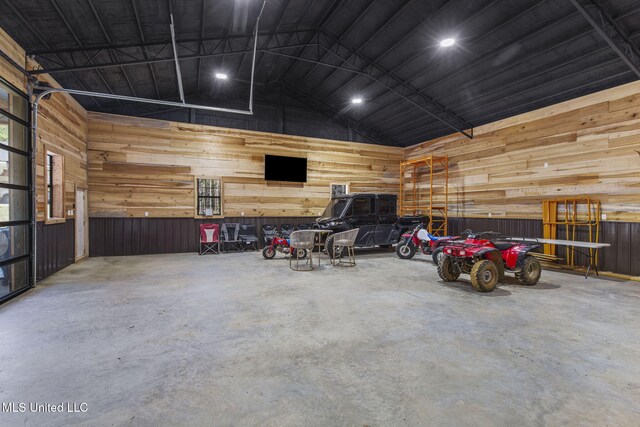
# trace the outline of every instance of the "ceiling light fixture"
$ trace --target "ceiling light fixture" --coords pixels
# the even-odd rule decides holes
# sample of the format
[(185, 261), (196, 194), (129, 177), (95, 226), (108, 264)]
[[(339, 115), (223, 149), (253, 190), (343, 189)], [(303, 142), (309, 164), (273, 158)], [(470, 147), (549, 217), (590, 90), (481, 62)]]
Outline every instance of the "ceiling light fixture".
[(223, 73), (215, 73), (215, 77), (218, 79), (224, 80), (228, 79), (228, 75)]
[(361, 104), (363, 101), (363, 99), (358, 97), (354, 98), (350, 101), (354, 104)]
[(457, 41), (453, 38), (446, 38), (441, 41), (440, 44), (441, 47), (449, 47), (455, 44), (456, 42)]

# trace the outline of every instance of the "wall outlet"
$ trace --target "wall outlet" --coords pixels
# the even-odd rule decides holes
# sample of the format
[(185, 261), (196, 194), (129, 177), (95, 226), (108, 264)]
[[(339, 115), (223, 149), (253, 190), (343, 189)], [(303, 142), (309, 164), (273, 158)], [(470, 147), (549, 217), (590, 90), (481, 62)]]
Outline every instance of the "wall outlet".
[(603, 220), (603, 221), (607, 219), (607, 217), (606, 213), (602, 213), (601, 216), (601, 220)]
[(488, 214), (489, 217), (492, 217), (492, 213), (490, 211)]
[(145, 210), (144, 216), (147, 217), (149, 216), (149, 212), (146, 212)]
[(241, 213), (241, 216), (245, 216), (245, 212), (243, 210)]
[(548, 168), (548, 164), (546, 161), (544, 164), (544, 168)]

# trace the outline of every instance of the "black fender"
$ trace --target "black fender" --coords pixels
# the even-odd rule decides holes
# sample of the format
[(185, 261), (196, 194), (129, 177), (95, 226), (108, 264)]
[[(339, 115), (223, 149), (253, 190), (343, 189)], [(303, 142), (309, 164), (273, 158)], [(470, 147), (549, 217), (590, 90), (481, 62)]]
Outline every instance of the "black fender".
[(502, 263), (502, 256), (500, 251), (496, 248), (490, 247), (486, 247), (474, 253), (473, 256), (475, 258), (482, 258), (487, 259), (497, 264)]
[(520, 270), (524, 267), (524, 262), (529, 253), (541, 247), (541, 245), (532, 245), (532, 246), (520, 248), (516, 251), (518, 252), (516, 264), (515, 268), (516, 270)]

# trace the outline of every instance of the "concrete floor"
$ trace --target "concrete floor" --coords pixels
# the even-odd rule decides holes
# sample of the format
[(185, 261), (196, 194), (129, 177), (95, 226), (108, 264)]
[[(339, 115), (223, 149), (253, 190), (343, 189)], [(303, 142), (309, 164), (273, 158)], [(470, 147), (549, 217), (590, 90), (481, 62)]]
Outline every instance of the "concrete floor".
[(207, 256), (188, 254), (89, 259), (47, 279), (41, 286), (0, 307), (0, 402), (87, 403), (87, 413), (0, 413), (0, 425), (304, 425), (617, 425), (640, 425), (640, 284), (545, 271), (537, 287), (521, 287), (511, 281), (490, 294), (477, 294), (468, 283), (446, 284), (440, 282), (434, 265), (424, 255), (405, 262), (386, 250), (358, 251), (358, 267), (350, 269), (326, 268), (312, 272), (291, 273), (285, 259), (263, 260), (258, 252)]

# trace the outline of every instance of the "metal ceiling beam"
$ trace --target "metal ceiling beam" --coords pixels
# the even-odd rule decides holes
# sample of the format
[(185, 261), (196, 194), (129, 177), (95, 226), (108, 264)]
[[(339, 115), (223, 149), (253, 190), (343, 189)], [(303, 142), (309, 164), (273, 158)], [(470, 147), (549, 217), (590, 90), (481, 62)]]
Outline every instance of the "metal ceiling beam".
[[(75, 41), (78, 46), (83, 46), (83, 44), (71, 26), (66, 17), (57, 3), (56, 0), (50, 0), (50, 2), (56, 11), (58, 15), (62, 20), (70, 34), (71, 34)], [(102, 73), (98, 71), (98, 74), (103, 83), (110, 92), (113, 93), (113, 91), (111, 87)], [(88, 61), (92, 61), (92, 58), (87, 55)]]
[(640, 13), (640, 4), (636, 6), (628, 9), (624, 11), (620, 14), (614, 17), (616, 18), (613, 18), (617, 21), (628, 17), (632, 15)]
[[(273, 51), (263, 51), (268, 54), (279, 56), (293, 59), (297, 61), (307, 62), (310, 63), (330, 68), (342, 70), (351, 73), (361, 75), (365, 75), (367, 74), (358, 70), (328, 63), (305, 58), (279, 52)], [(316, 46), (314, 44), (307, 46)]]
[[(44, 74), (49, 74), (65, 72), (80, 71), (104, 68), (127, 66), (145, 64), (150, 64), (168, 62), (173, 62), (176, 60), (172, 57), (166, 58), (144, 59), (126, 61), (114, 62), (73, 66), (66, 66), (62, 67), (41, 69), (29, 71), (31, 75)], [(197, 55), (184, 55), (179, 58), (182, 61), (196, 59), (222, 56), (227, 55), (252, 53), (254, 49), (244, 49), (235, 51), (223, 51)], [(311, 46), (314, 44), (294, 44), (294, 45), (275, 47), (268, 49), (258, 49), (258, 52), (273, 53), (280, 49), (300, 48), (301, 47)]]
[(331, 119), (375, 142), (382, 145), (394, 146), (398, 146), (397, 142), (379, 133), (364, 125), (360, 121), (350, 118), (345, 115), (336, 113), (334, 108), (326, 104), (312, 95), (311, 93), (297, 86), (285, 82), (281, 82), (281, 87), (283, 92), (305, 105), (327, 116)]
[[(580, 61), (595, 54), (603, 52), (609, 48), (605, 46), (594, 51), (589, 50), (588, 52), (584, 53), (579, 56), (568, 61), (564, 61), (550, 67), (545, 67), (533, 74), (525, 76), (500, 86), (493, 90), (469, 101), (462, 102), (454, 107), (458, 111), (463, 112), (466, 116), (480, 109), (486, 109), (490, 106), (504, 101), (506, 99), (523, 94), (539, 87), (539, 85), (518, 91), (514, 94), (505, 97), (501, 96), (495, 99), (484, 102), (481, 100), (510, 87), (544, 75), (563, 67)], [(397, 121), (403, 117), (402, 113), (393, 114), (393, 118), (381, 124), (386, 127), (387, 122)], [(393, 130), (402, 130), (412, 127), (406, 122), (402, 125), (396, 126)], [(606, 61), (597, 65), (597, 67), (614, 63), (618, 59)], [(568, 75), (561, 76), (559, 79), (564, 79), (571, 75), (575, 75), (576, 71), (570, 71)], [(471, 104), (475, 104), (475, 107), (470, 110), (463, 110)], [(551, 79), (550, 83), (554, 82)]]
[[(323, 28), (324, 24), (331, 18), (338, 9), (340, 5), (343, 0), (333, 0), (330, 6), (326, 10), (325, 12), (318, 21), (312, 34), (308, 35), (306, 39), (305, 38), (305, 43), (309, 44), (315, 38), (317, 41), (319, 34), (319, 30)], [(292, 68), (296, 65), (296, 61), (292, 59), (282, 75), (285, 79), (287, 77)], [(306, 48), (304, 48), (299, 51), (296, 54), (297, 57), (301, 57), (305, 52)], [(319, 51), (318, 54), (319, 57)]]
[(593, 0), (569, 0), (571, 3), (604, 40), (608, 43), (611, 48), (640, 79), (640, 53), (636, 47), (630, 41), (627, 35), (622, 32), (620, 28), (607, 12), (603, 9), (599, 3)]
[[(483, 120), (492, 115), (499, 114), (500, 111), (509, 111), (521, 109), (525, 106), (529, 105), (573, 91), (610, 79), (609, 77), (595, 81), (590, 79), (582, 78), (578, 78), (580, 74), (593, 72), (596, 69), (612, 65), (619, 64), (619, 59), (614, 58), (588, 68), (578, 71), (571, 71), (551, 80), (548, 80), (541, 84), (537, 85), (516, 93), (512, 93), (508, 95), (480, 105), (476, 105), (464, 111), (465, 115), (473, 116), (488, 111), (493, 112), (474, 119), (480, 125), (488, 122)], [(548, 86), (556, 85), (560, 82), (560, 87), (566, 87), (567, 89), (560, 91), (555, 90), (551, 92), (547, 91), (550, 95), (543, 97), (536, 96), (535, 91)], [(504, 106), (499, 103), (516, 97), (529, 100), (524, 103), (520, 103), (516, 105)], [(571, 86), (571, 84), (561, 83), (565, 81), (586, 81), (587, 83), (576, 86)], [(610, 78), (620, 77), (623, 73), (618, 73)], [(631, 71), (625, 69), (625, 73), (633, 73)], [(602, 72), (602, 76), (608, 73)], [(508, 115), (503, 116), (508, 118)]]
[[(301, 15), (299, 20), (297, 24), (294, 29), (299, 29), (302, 22), (304, 22), (310, 9), (311, 9), (315, 2), (315, 0), (311, 0), (306, 2), (306, 7)], [(272, 74), (280, 70), (280, 60), (277, 60), (265, 78), (265, 81), (269, 81)], [(314, 33), (315, 35), (315, 30)]]
[[(555, 82), (566, 80), (570, 80), (578, 74), (576, 71), (560, 76), (554, 80), (548, 80), (541, 84), (516, 93), (512, 93), (479, 106), (475, 106), (465, 111), (467, 113), (472, 113), (505, 100), (516, 97), (523, 97), (526, 93), (547, 85), (553, 84)], [(598, 64), (579, 71), (579, 73), (592, 72), (597, 69), (603, 67), (610, 65), (619, 64), (619, 60), (615, 58), (606, 60)], [(570, 84), (563, 85), (571, 90)]]
[[(431, 19), (433, 19), (445, 7), (448, 2), (447, 0), (443, 0), (435, 7), (433, 12), (428, 19), (424, 20), (422, 24), (413, 27), (400, 38), (396, 41), (382, 53), (377, 55), (373, 60), (373, 62), (378, 62), (388, 54), (394, 51), (404, 42), (410, 37), (414, 34), (419, 31), (424, 27), (431, 23)], [(366, 87), (362, 90), (365, 91), (369, 88), (375, 84), (373, 82)], [(328, 100), (337, 92), (335, 91), (329, 96)]]
[[(590, 27), (586, 31), (582, 31), (570, 36), (563, 35), (560, 39), (560, 41), (551, 45), (546, 45), (541, 49), (524, 56), (519, 60), (515, 62), (511, 62), (506, 67), (497, 69), (493, 72), (488, 74), (483, 74), (481, 78), (473, 82), (473, 84), (469, 83), (462, 86), (458, 86), (458, 89), (463, 90), (472, 86), (475, 88), (479, 84), (501, 75), (513, 69), (530, 61), (534, 61), (535, 59), (575, 41), (580, 38), (586, 36), (593, 31)], [(450, 93), (440, 98), (436, 97), (433, 100), (441, 101), (456, 95), (458, 93)], [(457, 109), (455, 105), (450, 108)], [(483, 98), (486, 94), (482, 94)], [(596, 53), (597, 51), (591, 52)]]
[[(414, 0), (410, 0), (405, 2), (402, 6), (397, 9), (396, 12), (381, 25), (359, 46), (356, 52), (360, 53), (367, 45), (371, 41), (392, 22), (404, 11), (416, 1)], [(333, 97), (339, 90), (348, 85), (358, 77), (353, 75), (348, 81), (341, 85), (325, 98), (329, 99)], [(332, 79), (335, 74), (335, 70), (326, 80), (329, 81)], [(378, 61), (377, 57), (374, 61)]]
[[(22, 23), (40, 42), (44, 46), (49, 49), (51, 49), (51, 46), (46, 39), (42, 36), (40, 32), (35, 30), (31, 24), (18, 9), (14, 6), (10, 0), (6, 0), (5, 2)], [(81, 88), (87, 90), (87, 85), (74, 74), (71, 75)], [(103, 105), (95, 98), (91, 98), (100, 108)], [(60, 56), (56, 55), (60, 62), (65, 63)]]
[[(206, 0), (201, 0), (201, 5), (200, 28), (200, 37), (201, 41), (204, 37), (205, 31), (205, 20)], [(202, 58), (198, 58), (197, 70), (196, 81), (196, 85), (198, 94), (200, 90), (201, 72), (201, 66)], [(203, 43), (199, 41), (198, 46), (198, 53), (202, 53), (201, 52), (203, 48)], [(235, 7), (235, 2), (232, 6)]]
[[(36, 55), (40, 56), (50, 54), (70, 53), (71, 54), (86, 51), (93, 52), (103, 50), (151, 47), (158, 47), (162, 48), (171, 44), (172, 40), (168, 40), (160, 42), (129, 43), (119, 44), (107, 44), (91, 46), (87, 46), (80, 48), (71, 48), (38, 50), (28, 51), (26, 55)], [(179, 45), (191, 43), (231, 41), (231, 40), (252, 38), (252, 35), (240, 34), (241, 35), (216, 36), (208, 37), (203, 39), (199, 38), (194, 38), (176, 39), (176, 43)], [(260, 32), (259, 35), (261, 37), (273, 35), (282, 35), (300, 33), (315, 33), (316, 29), (299, 29), (301, 30), (268, 31)]]
[[(93, 0), (87, 0), (89, 4), (93, 14), (99, 25), (101, 29), (104, 36), (108, 43), (111, 43), (111, 39), (108, 34), (98, 13), (92, 1)], [(124, 68), (120, 67), (122, 73), (133, 95), (133, 96), (137, 96), (136, 92), (131, 81)], [(119, 60), (117, 53), (114, 52), (114, 57), (115, 55), (116, 60)], [(81, 46), (84, 46), (84, 44), (78, 40), (78, 44)], [(112, 94), (114, 92), (109, 85), (109, 90)]]
[[(590, 80), (583, 84), (557, 92), (553, 91), (550, 95), (543, 97), (534, 99), (523, 104), (506, 109), (479, 117), (478, 121), (482, 123), (489, 123), (487, 119), (498, 114), (504, 114), (503, 118), (513, 116), (509, 112), (516, 109), (524, 109), (524, 107), (547, 100), (547, 99), (556, 97), (590, 86), (597, 86), (602, 83), (634, 72), (630, 70), (626, 70), (622, 72), (614, 74), (608, 74), (603, 78), (596, 80)], [(571, 74), (560, 79), (574, 79), (576, 74)], [(552, 83), (557, 83), (557, 80), (554, 80), (541, 86), (545, 86)], [(584, 71), (590, 71), (589, 69)], [(529, 111), (529, 108), (525, 109)]]
[[(587, 31), (583, 31), (571, 37), (564, 36), (561, 42), (549, 47), (545, 45), (544, 49), (535, 53), (528, 55), (521, 60), (511, 64), (505, 68), (501, 68), (494, 73), (484, 76), (480, 80), (474, 81), (474, 88), (478, 84), (488, 79), (505, 73), (511, 69), (525, 62), (530, 61), (540, 55), (572, 41), (579, 37), (584, 36), (593, 31), (590, 27)], [(385, 110), (379, 109), (372, 112), (369, 117), (372, 118), (377, 114), (385, 114), (384, 118), (380, 123), (383, 125), (398, 118), (402, 113), (398, 113), (393, 115), (386, 114)], [(461, 104), (451, 105), (452, 109), (466, 115), (461, 108), (469, 104), (471, 102), (466, 102)], [(439, 98), (434, 98), (435, 101), (440, 102), (458, 93), (458, 91)], [(537, 76), (539, 73), (532, 75), (525, 75), (523, 79), (516, 81), (521, 82)], [(505, 85), (512, 85), (513, 82), (501, 84), (494, 92), (504, 89)], [(559, 62), (553, 69), (571, 62)], [(468, 86), (458, 86), (457, 90), (464, 90)], [(601, 50), (597, 51), (591, 51), (588, 55), (584, 55), (585, 58)], [(487, 94), (486, 93), (473, 100), (485, 98)], [(399, 105), (399, 101), (391, 105), (389, 109)], [(543, 71), (551, 71), (547, 66)]]
[[(377, 0), (370, 0), (367, 6), (360, 13), (350, 24), (339, 36), (335, 38), (338, 41), (342, 41), (343, 38), (350, 33), (371, 8), (373, 7)], [(311, 68), (299, 81), (303, 84), (307, 81), (308, 77), (315, 71), (320, 63), (322, 63), (328, 52), (324, 52), (322, 56), (318, 58), (318, 63)], [(321, 34), (324, 30), (320, 28), (319, 33)]]
[(423, 94), (395, 75), (390, 73), (361, 54), (357, 54), (355, 50), (348, 48), (340, 43), (330, 35), (323, 33), (324, 37), (329, 39), (332, 47), (326, 50), (333, 54), (342, 61), (365, 73), (370, 78), (405, 100), (423, 111), (433, 118), (443, 123), (452, 129), (471, 139), (473, 138), (473, 134), (467, 131), (472, 130), (473, 126), (457, 115)]
[[(501, 118), (513, 116), (514, 113), (517, 114), (518, 110), (528, 111), (532, 108), (538, 108), (540, 105), (539, 103), (548, 99), (562, 95), (593, 85), (598, 85), (613, 79), (621, 77), (628, 74), (632, 74), (632, 70), (625, 70), (625, 71), (604, 77), (604, 78), (596, 80), (589, 80), (587, 83), (558, 92), (554, 92), (550, 95), (540, 98), (536, 98), (523, 104), (516, 105), (505, 109), (502, 108), (497, 111), (493, 111), (475, 119), (479, 125), (492, 122)], [(425, 141), (432, 139), (439, 136), (445, 136), (442, 134), (436, 135), (437, 132), (433, 132)], [(421, 133), (429, 126), (425, 126), (415, 130), (416, 133)], [(571, 79), (575, 78), (575, 73), (570, 74), (572, 75), (562, 77)], [(555, 83), (558, 81), (553, 81), (546, 83), (549, 84)], [(550, 105), (547, 102), (541, 105)]]
[[(483, 34), (476, 42), (483, 39), (491, 34), (499, 28), (503, 27), (522, 15), (521, 11), (496, 27), (487, 33)], [(494, 4), (497, 0), (491, 0), (484, 4), (483, 4), (481, 8), (464, 21), (461, 25), (465, 23), (470, 19), (471, 19), (478, 14), (481, 13)], [(422, 69), (418, 72), (414, 74), (406, 80), (408, 83), (430, 71), (434, 65)], [(394, 73), (404, 67), (410, 62), (415, 59), (415, 55), (404, 61), (403, 61), (394, 67), (390, 72)], [(371, 113), (373, 115), (384, 111), (384, 109), (380, 108)], [(532, 7), (535, 7), (544, 2), (546, 0), (541, 0)], [(402, 103), (399, 101), (392, 104), (391, 107), (394, 107)], [(374, 85), (372, 84), (364, 88), (364, 92)], [(381, 56), (383, 56), (390, 52), (393, 49), (389, 49)], [(420, 92), (426, 92), (426, 89), (421, 89)], [(398, 43), (391, 48), (397, 47)], [(531, 6), (530, 8), (526, 10), (531, 10)], [(482, 55), (483, 58), (486, 55)], [(451, 75), (447, 75), (448, 78)]]
[[(56, 11), (59, 17), (61, 18), (67, 29), (70, 33), (78, 46), (83, 46), (83, 44), (69, 22), (59, 6), (55, 0), (50, 0), (50, 2)], [(114, 93), (112, 88), (102, 73), (98, 71), (98, 74), (101, 80), (109, 92)], [(89, 63), (94, 59), (87, 55), (88, 61)]]
[[(431, 83), (426, 87), (420, 89), (419, 92), (424, 93), (436, 86), (449, 79), (461, 74), (463, 72), (468, 70), (477, 65), (486, 61), (490, 58), (499, 54), (512, 47), (520, 45), (524, 41), (536, 35), (544, 32), (548, 29), (562, 24), (562, 22), (573, 17), (576, 12), (565, 16), (534, 30), (529, 32), (506, 44), (500, 46), (488, 52), (485, 52), (463, 68), (459, 69), (452, 73), (446, 74), (443, 78)], [(406, 81), (410, 83), (427, 72), (428, 70), (424, 69), (409, 77)], [(384, 109), (379, 109), (371, 113), (371, 116), (379, 113), (383, 113)], [(399, 101), (387, 107), (392, 108), (402, 103)], [(540, 2), (535, 5), (541, 4)]]
[[(136, 5), (136, 0), (129, 0), (133, 11), (136, 24), (141, 42), (145, 44), (145, 39), (144, 34), (139, 16)], [(158, 84), (154, 69), (152, 64), (148, 64), (154, 86), (156, 92), (157, 98), (160, 98), (160, 93)], [(146, 46), (142, 48), (145, 59), (149, 59), (149, 54)]]
[[(277, 31), (282, 22), (287, 9), (291, 1), (292, 0), (285, 0), (285, 4), (281, 8), (280, 13), (276, 19), (276, 25), (272, 28)], [(257, 60), (255, 68), (258, 69), (261, 62), (264, 56), (264, 52)], [(267, 40), (264, 46), (268, 47), (274, 35), (268, 36)], [(235, 75), (237, 79), (242, 63), (244, 60), (244, 56), (241, 62)]]

